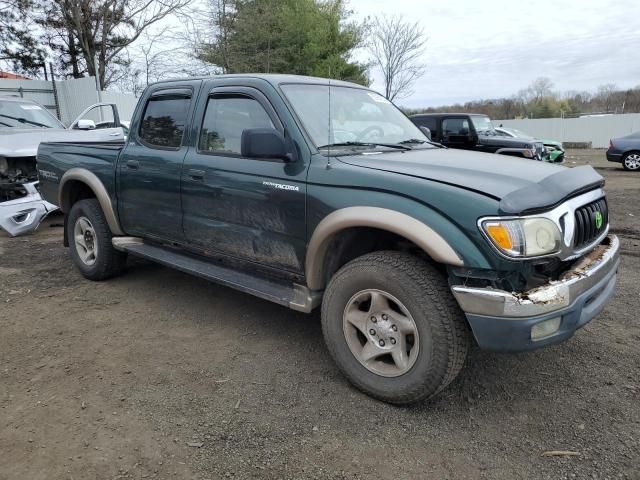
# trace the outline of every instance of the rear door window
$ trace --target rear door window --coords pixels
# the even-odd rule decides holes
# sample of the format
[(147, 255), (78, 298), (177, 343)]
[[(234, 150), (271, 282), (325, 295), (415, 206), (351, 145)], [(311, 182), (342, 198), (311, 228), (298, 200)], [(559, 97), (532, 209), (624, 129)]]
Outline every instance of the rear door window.
[(174, 95), (168, 94), (150, 98), (145, 107), (139, 132), (139, 136), (142, 142), (152, 147), (177, 149), (181, 146), (191, 98), (183, 95)]

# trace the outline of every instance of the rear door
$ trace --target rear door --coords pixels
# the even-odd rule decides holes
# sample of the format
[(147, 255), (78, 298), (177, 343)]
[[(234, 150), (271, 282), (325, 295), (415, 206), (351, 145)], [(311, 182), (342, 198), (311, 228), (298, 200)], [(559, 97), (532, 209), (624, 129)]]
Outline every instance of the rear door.
[(258, 159), (246, 158), (241, 155), (240, 142), (243, 130), (251, 128), (275, 128), (284, 133), (284, 125), (276, 108), (256, 86), (256, 81), (238, 79), (234, 86), (223, 80), (213, 80), (205, 84), (195, 117), (199, 122), (197, 141), (185, 159), (182, 177), (182, 206), (184, 214), (185, 241), (195, 249), (215, 252), (294, 272), (302, 272), (306, 238), (305, 218), (306, 168), (307, 164), (304, 156), (299, 156), (297, 161), (286, 163), (279, 159)]
[(179, 241), (183, 240), (181, 198), (180, 187), (182, 164), (187, 150), (188, 132), (187, 126), (193, 113), (195, 98), (201, 81), (190, 81), (186, 82), (159, 85), (151, 88), (141, 100), (136, 112), (134, 122), (131, 126), (129, 140), (118, 161), (118, 211), (123, 228), (128, 234), (171, 241)]

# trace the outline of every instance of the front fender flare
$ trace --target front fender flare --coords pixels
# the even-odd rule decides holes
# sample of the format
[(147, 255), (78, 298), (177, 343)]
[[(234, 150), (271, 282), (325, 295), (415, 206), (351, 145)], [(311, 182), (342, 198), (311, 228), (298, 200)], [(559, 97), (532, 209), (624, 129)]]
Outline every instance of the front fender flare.
[(66, 171), (60, 182), (58, 193), (58, 204), (63, 212), (68, 213), (71, 207), (70, 203), (68, 183), (72, 181), (78, 181), (88, 186), (94, 193), (101, 207), (111, 231), (115, 235), (123, 235), (125, 234), (120, 225), (112, 205), (111, 200), (107, 191), (103, 184), (97, 176), (89, 170), (81, 168), (73, 168)]
[(336, 233), (347, 228), (356, 227), (372, 227), (391, 232), (401, 236), (411, 241), (417, 245), (434, 260), (440, 263), (455, 266), (464, 266), (461, 258), (444, 238), (424, 223), (408, 215), (389, 209), (377, 207), (356, 206), (339, 209), (326, 216), (317, 226), (308, 244), (305, 266), (305, 274), (308, 287), (312, 290), (321, 290), (324, 286), (324, 261), (330, 241)]

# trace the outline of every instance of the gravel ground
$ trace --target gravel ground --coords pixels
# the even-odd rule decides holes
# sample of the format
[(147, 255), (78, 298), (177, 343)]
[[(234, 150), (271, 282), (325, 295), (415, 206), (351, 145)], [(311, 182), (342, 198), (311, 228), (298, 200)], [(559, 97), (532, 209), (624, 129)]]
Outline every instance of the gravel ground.
[[(566, 164), (593, 163), (606, 178), (614, 231), (622, 237), (623, 254), (616, 297), (601, 315), (564, 344), (525, 354), (501, 355), (474, 350), (460, 377), (434, 401), (403, 409), (380, 403), (354, 390), (338, 373), (323, 345), (318, 315), (307, 316), (153, 264), (132, 260), (127, 275), (99, 284), (83, 280), (72, 266), (62, 245), (61, 217), (50, 218), (35, 235), (13, 239), (0, 235), (0, 479), (179, 478), (353, 479), (408, 478), (457, 479), (529, 479), (640, 478), (640, 330), (637, 313), (640, 309), (640, 174), (631, 174), (603, 161), (603, 151), (571, 151)], [(549, 457), (541, 455), (551, 449), (577, 452), (576, 456)]]

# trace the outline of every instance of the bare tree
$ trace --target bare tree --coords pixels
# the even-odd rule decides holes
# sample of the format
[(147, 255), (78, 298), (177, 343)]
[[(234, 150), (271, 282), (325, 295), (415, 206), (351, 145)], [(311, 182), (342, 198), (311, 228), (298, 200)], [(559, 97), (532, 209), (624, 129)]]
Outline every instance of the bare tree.
[(553, 82), (547, 77), (539, 77), (531, 83), (529, 87), (532, 97), (533, 102), (540, 102), (544, 98), (552, 95)]
[(170, 15), (176, 14), (188, 4), (190, 0), (44, 0), (40, 22), (52, 49), (65, 57), (67, 63), (62, 67), (69, 67), (74, 77), (86, 74), (98, 77), (101, 89), (116, 81), (130, 65), (125, 50), (140, 38), (145, 31)]
[(407, 22), (401, 16), (383, 16), (374, 18), (371, 27), (370, 40), (367, 48), (373, 57), (374, 64), (381, 70), (384, 80), (386, 98), (390, 100), (404, 98), (412, 94), (412, 84), (424, 74), (426, 67), (421, 58), (427, 40), (422, 29), (418, 23)]
[(614, 108), (615, 100), (618, 95), (618, 89), (616, 85), (612, 83), (601, 85), (597, 88), (596, 98), (597, 102), (601, 107), (604, 112), (611, 112)]

